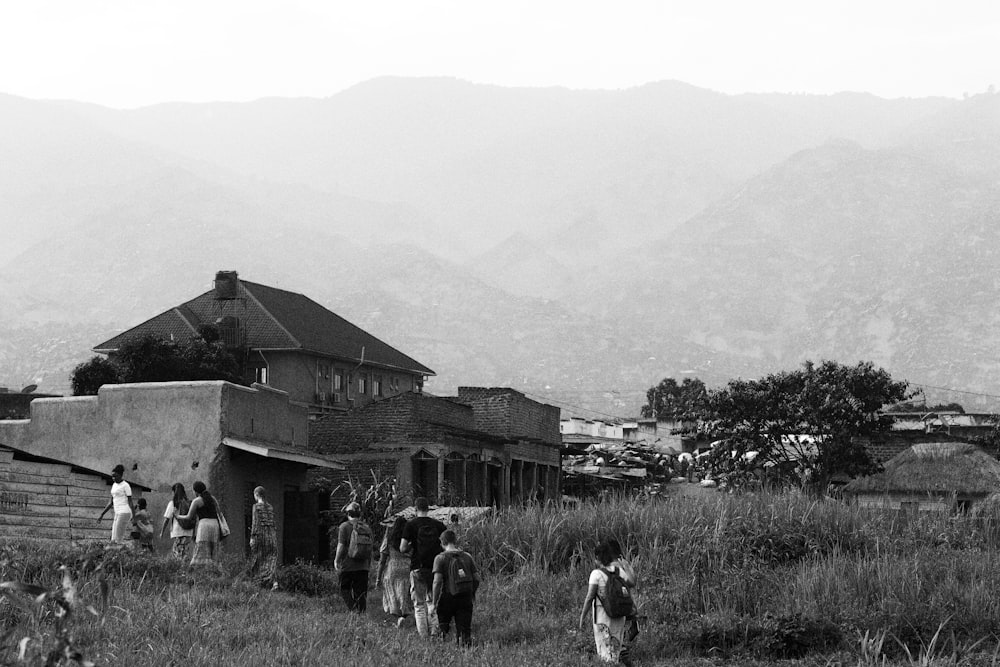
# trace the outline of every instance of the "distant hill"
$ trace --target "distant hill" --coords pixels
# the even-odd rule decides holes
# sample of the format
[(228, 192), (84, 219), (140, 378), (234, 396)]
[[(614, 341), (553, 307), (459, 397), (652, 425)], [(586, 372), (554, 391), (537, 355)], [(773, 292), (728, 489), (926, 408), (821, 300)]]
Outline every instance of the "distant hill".
[(324, 99), (267, 99), (245, 104), (160, 105), (131, 111), (1, 96), (0, 220), (6, 235), (0, 261), (0, 384), (21, 386), (41, 377), (40, 390), (68, 390), (67, 372), (103, 338), (207, 289), (216, 269), (236, 269), (247, 279), (303, 292), (440, 372), (428, 389), (445, 393), (459, 384), (505, 384), (560, 402), (620, 414), (636, 413), (646, 388), (665, 376), (693, 370), (710, 384), (796, 365), (806, 358), (871, 359), (902, 378), (1000, 394), (991, 308), (997, 299), (998, 98), (886, 100), (868, 95), (723, 95), (672, 81), (619, 91), (499, 88), (446, 79), (384, 78)]

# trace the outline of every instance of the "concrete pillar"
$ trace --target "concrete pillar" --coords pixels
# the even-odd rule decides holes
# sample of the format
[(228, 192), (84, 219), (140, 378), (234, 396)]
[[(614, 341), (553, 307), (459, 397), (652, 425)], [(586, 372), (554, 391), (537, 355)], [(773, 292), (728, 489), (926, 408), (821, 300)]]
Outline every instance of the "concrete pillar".
[(481, 486), (478, 497), (479, 503), (483, 506), (489, 505), (489, 489), (490, 485), (489, 474), (489, 466), (486, 460), (480, 462), (480, 466), (481, 474), (480, 473)]
[(445, 458), (442, 452), (437, 459), (437, 478), (436, 482), (437, 494), (437, 502), (440, 503), (445, 494), (445, 490), (444, 487), (446, 479), (445, 474)]
[(511, 463), (503, 466), (502, 500), (502, 504), (506, 506), (511, 504), (511, 491), (512, 469), (513, 461)]

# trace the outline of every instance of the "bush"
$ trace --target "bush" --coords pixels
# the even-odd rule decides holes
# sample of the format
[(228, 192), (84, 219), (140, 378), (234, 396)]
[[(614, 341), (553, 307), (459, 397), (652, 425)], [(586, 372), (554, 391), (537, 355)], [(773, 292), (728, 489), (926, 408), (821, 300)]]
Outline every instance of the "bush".
[(340, 589), (331, 573), (318, 567), (310, 562), (299, 559), (294, 564), (277, 568), (276, 579), (279, 589), (292, 593), (300, 593), (309, 596), (327, 596), (334, 595)]

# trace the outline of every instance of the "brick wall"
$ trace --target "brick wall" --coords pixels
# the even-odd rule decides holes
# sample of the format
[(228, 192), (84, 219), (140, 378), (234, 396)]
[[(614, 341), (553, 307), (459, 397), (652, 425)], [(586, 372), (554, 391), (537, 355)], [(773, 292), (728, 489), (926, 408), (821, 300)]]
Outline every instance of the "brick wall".
[(309, 447), (316, 452), (340, 455), (366, 451), (376, 442), (406, 442), (439, 424), (464, 429), (474, 429), (473, 409), (468, 406), (445, 398), (409, 393), (382, 400), (344, 413), (326, 415), (310, 423)]
[(514, 439), (534, 439), (553, 444), (559, 444), (561, 440), (559, 428), (560, 412), (559, 408), (532, 400), (520, 392), (509, 388), (459, 387), (457, 400), (472, 407), (475, 417), (476, 428), (491, 434)]

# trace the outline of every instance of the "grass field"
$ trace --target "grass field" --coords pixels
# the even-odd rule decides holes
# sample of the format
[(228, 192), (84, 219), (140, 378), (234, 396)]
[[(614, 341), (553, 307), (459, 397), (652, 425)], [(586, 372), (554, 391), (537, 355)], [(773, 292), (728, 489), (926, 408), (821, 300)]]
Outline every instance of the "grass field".
[(862, 510), (832, 501), (816, 502), (796, 495), (708, 495), (660, 500), (615, 499), (566, 512), (550, 507), (514, 508), (467, 528), (464, 541), (486, 574), (474, 614), (474, 647), (467, 649), (419, 640), (412, 626), (399, 630), (381, 610), (379, 590), (369, 595), (369, 613), (362, 617), (346, 613), (330, 573), (304, 564), (282, 570), (282, 591), (261, 591), (236, 576), (242, 564), (230, 558), (223, 573), (191, 572), (170, 558), (127, 552), (105, 552), (102, 545), (79, 551), (8, 544), (0, 552), (0, 580), (42, 586), (49, 594), (8, 585), (0, 599), (0, 664), (16, 663), (22, 649), (26, 664), (68, 664), (75, 652), (98, 665), (568, 665), (597, 664), (590, 630), (575, 629), (595, 546), (601, 537), (616, 536), (629, 553), (641, 577), (638, 595), (645, 621), (632, 655), (640, 665), (792, 664), (797, 665), (996, 665), (1000, 624), (1000, 533), (991, 521), (961, 516), (911, 516)]

